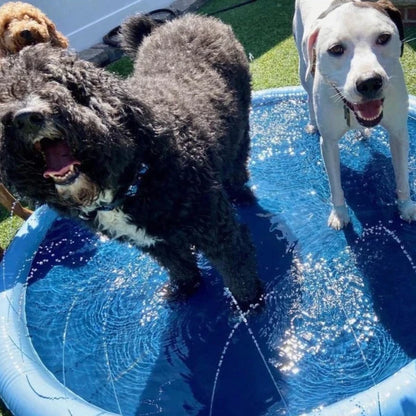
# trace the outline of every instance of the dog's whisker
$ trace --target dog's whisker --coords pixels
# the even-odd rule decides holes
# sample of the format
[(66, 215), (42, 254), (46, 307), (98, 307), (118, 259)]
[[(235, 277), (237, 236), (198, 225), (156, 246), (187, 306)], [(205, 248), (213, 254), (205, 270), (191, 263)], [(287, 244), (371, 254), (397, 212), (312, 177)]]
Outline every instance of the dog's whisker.
[(416, 36), (414, 37), (408, 38), (404, 38), (403, 41), (403, 43), (410, 43), (414, 41), (416, 41)]
[(330, 98), (336, 103), (342, 102), (344, 101), (344, 97), (342, 92), (340, 90), (333, 82), (329, 82), (329, 86), (330, 85), (333, 87), (334, 93)]
[(336, 103), (342, 102), (344, 98), (342, 96), (340, 93), (336, 92), (333, 96), (329, 97)]
[(322, 73), (322, 75), (326, 83), (332, 87), (334, 91), (334, 95), (330, 96), (331, 99), (336, 103), (338, 103), (344, 100), (344, 97), (342, 92), (342, 88), (339, 88), (334, 82), (330, 80), (329, 76), (324, 73)]

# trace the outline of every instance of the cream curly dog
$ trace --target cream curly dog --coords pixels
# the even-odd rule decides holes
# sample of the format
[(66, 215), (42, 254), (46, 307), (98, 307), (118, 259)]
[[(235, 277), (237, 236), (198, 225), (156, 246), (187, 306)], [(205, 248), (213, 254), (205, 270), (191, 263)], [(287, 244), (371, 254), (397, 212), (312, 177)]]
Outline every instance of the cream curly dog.
[(68, 48), (68, 41), (65, 36), (58, 31), (53, 23), (42, 11), (28, 3), (20, 2), (9, 2), (0, 7), (0, 56), (19, 52), (23, 47), (38, 43), (51, 43), (51, 45), (64, 48)]

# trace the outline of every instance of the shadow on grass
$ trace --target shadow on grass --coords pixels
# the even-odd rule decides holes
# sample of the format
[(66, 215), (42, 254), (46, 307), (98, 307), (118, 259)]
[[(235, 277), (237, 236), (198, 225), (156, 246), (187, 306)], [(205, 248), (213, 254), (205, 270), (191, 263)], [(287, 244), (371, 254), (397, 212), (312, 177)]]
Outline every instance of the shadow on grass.
[(0, 416), (13, 416), (1, 400), (0, 401)]
[(1, 204), (0, 206), (0, 222), (6, 219), (10, 216), (10, 214)]
[[(214, 15), (232, 26), (237, 37), (244, 46), (246, 50), (253, 54), (254, 58), (262, 55), (272, 48), (292, 35), (292, 19), (294, 11), (294, 0), (257, 0), (247, 5)], [(198, 11), (202, 14), (209, 14), (236, 4), (242, 2), (237, 0), (210, 0)]]
[[(294, 0), (257, 0), (246, 5), (216, 14), (215, 16), (233, 27), (234, 32), (248, 53), (252, 54), (254, 58), (261, 56), (281, 42), (292, 36), (292, 19), (294, 11)], [(244, 0), (210, 0), (199, 11), (200, 14), (210, 14), (242, 2)], [(132, 72), (133, 68), (132, 62), (129, 58), (125, 57), (106, 68), (126, 78)]]
[(405, 43), (414, 50), (416, 50), (416, 27), (405, 27)]

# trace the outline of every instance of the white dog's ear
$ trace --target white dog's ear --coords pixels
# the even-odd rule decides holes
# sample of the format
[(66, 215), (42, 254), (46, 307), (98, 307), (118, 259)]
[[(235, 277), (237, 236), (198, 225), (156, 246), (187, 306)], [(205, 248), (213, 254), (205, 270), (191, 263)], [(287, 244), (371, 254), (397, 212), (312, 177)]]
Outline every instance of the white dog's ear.
[(317, 40), (319, 32), (319, 28), (317, 28), (308, 36), (307, 41), (307, 59), (305, 59), (308, 63), (306, 73), (306, 79), (307, 77), (308, 79), (309, 75), (315, 76), (316, 62), (316, 51), (315, 47)]

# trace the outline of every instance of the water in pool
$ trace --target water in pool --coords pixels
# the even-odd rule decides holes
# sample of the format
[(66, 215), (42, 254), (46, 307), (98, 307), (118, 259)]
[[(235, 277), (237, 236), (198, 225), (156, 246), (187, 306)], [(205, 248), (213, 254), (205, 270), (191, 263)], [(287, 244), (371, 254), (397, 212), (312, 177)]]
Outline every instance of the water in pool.
[[(64, 219), (55, 222), (36, 255), (29, 277), (27, 296), (27, 322), (34, 345), (44, 363), (61, 382), (88, 401), (124, 416), (165, 415), (231, 416), (298, 415), (331, 403), (373, 386), (402, 367), (416, 356), (416, 337), (413, 324), (416, 311), (416, 227), (398, 219), (394, 201), (394, 182), (387, 138), (384, 130), (376, 129), (369, 140), (358, 140), (353, 132), (343, 139), (341, 146), (343, 184), (352, 215), (352, 225), (340, 232), (327, 228), (326, 221), (330, 209), (328, 185), (320, 154), (318, 136), (303, 133), (307, 117), (305, 97), (301, 95), (282, 99), (272, 95), (255, 100), (251, 117), (252, 132), (251, 183), (258, 197), (258, 204), (248, 207), (237, 207), (239, 218), (250, 227), (256, 247), (260, 273), (267, 287), (264, 306), (243, 317), (234, 311), (233, 302), (217, 273), (201, 257), (200, 264), (204, 272), (204, 286), (186, 302), (168, 304), (158, 296), (158, 289), (167, 279), (166, 273), (136, 248), (93, 235), (80, 224)], [(416, 158), (410, 160), (412, 190), (415, 182), (414, 170)], [(416, 122), (409, 120), (410, 136), (416, 137)], [(411, 154), (416, 155), (415, 145), (411, 142)]]

